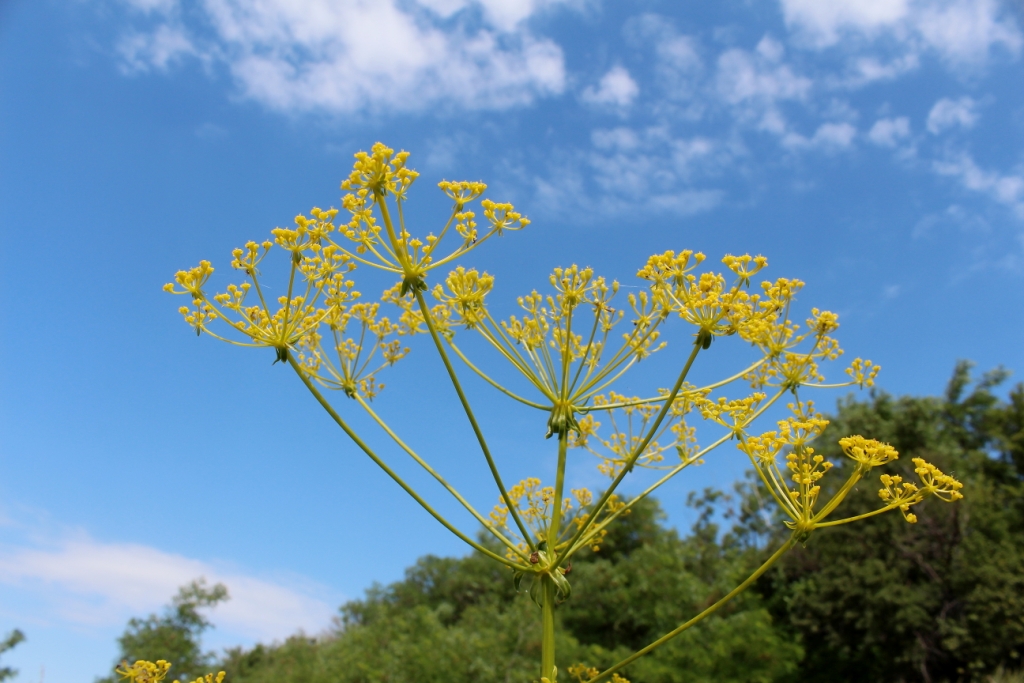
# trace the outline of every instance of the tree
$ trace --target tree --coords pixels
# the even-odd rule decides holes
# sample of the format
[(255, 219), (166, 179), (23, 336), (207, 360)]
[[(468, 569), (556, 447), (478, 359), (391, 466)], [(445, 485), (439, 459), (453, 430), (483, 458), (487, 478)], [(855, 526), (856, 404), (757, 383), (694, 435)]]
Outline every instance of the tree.
[[(837, 436), (862, 430), (892, 444), (901, 453), (897, 465), (906, 479), (913, 469), (911, 457), (924, 457), (964, 482), (966, 497), (961, 506), (920, 505), (915, 525), (893, 516), (878, 516), (855, 526), (820, 530), (782, 562), (762, 589), (776, 616), (799, 634), (807, 652), (795, 680), (812, 682), (843, 680), (851, 683), (924, 682), (979, 680), (1001, 667), (1018, 670), (1024, 650), (1024, 385), (1017, 385), (1004, 402), (992, 392), (1009, 374), (999, 369), (972, 382), (969, 363), (960, 362), (943, 397), (897, 398), (877, 391), (869, 402), (844, 401), (821, 441), (825, 455), (840, 460), (830, 446)], [(854, 514), (878, 507), (877, 487), (862, 483), (846, 503)]]
[[(16, 645), (25, 640), (25, 635), (19, 630), (15, 628), (4, 640), (0, 641), (0, 655), (14, 648)], [(0, 682), (12, 678), (17, 674), (17, 670), (10, 667), (2, 667), (0, 670)]]
[[(163, 615), (152, 614), (144, 619), (132, 618), (122, 636), (118, 640), (121, 653), (117, 661), (155, 660), (164, 659), (172, 664), (172, 675), (183, 681), (192, 680), (204, 674), (215, 656), (211, 653), (202, 653), (201, 636), (212, 624), (199, 610), (213, 607), (229, 598), (227, 588), (221, 583), (208, 587), (204, 578), (200, 578), (180, 588)], [(101, 680), (96, 683), (113, 683), (113, 676)]]

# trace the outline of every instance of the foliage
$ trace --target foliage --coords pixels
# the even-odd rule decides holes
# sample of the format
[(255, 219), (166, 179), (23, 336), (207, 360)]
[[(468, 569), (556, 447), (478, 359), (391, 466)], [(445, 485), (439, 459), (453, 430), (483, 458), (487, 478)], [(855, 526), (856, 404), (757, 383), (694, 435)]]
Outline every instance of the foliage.
[[(24, 634), (20, 630), (15, 629), (4, 638), (0, 643), (0, 655), (12, 649), (21, 642), (25, 640)], [(0, 670), (0, 681), (4, 681), (17, 675), (17, 670), (10, 667), (2, 667)]]
[[(827, 456), (838, 456), (830, 435), (867, 431), (892, 444), (902, 455), (895, 469), (907, 473), (907, 457), (922, 456), (959, 477), (971, 493), (961, 506), (944, 506), (929, 502), (919, 506), (915, 526), (888, 515), (869, 519), (853, 528), (823, 529), (781, 561), (763, 589), (776, 616), (800, 635), (807, 654), (794, 680), (811, 682), (843, 680), (852, 683), (925, 682), (979, 680), (999, 667), (1019, 669), (1024, 651), (1024, 384), (1018, 384), (1003, 402), (992, 391), (1007, 375), (1001, 370), (986, 374), (971, 388), (970, 364), (960, 362), (942, 398), (897, 398), (876, 391), (868, 403), (845, 401), (822, 439)], [(847, 502), (853, 514), (873, 509), (878, 497), (870, 488), (853, 491)]]
[[(229, 598), (227, 589), (223, 584), (207, 585), (204, 579), (200, 578), (180, 588), (163, 615), (152, 614), (143, 619), (131, 618), (123, 635), (118, 638), (120, 653), (118, 662), (167, 661), (173, 668), (173, 674), (182, 680), (192, 680), (201, 676), (213, 659), (213, 654), (201, 652), (201, 635), (213, 625), (201, 611), (213, 607)], [(113, 683), (114, 677), (108, 677), (96, 683)]]

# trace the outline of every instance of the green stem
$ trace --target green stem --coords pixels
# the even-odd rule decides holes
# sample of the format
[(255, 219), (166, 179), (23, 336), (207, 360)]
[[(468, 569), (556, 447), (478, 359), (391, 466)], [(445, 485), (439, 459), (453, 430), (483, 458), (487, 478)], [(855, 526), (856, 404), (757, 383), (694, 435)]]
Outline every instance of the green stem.
[(543, 593), (542, 616), (542, 641), (541, 678), (546, 678), (549, 682), (554, 683), (556, 679), (555, 666), (555, 632), (554, 613), (556, 589), (553, 580), (546, 574), (542, 577)]
[(440, 483), (444, 488), (470, 512), (477, 521), (503, 544), (522, 557), (524, 561), (529, 559), (517, 546), (503, 535), (486, 519), (452, 486), (437, 472), (402, 440), (372, 409), (362, 396), (356, 394), (355, 399), (377, 423), (396, 443), (401, 448)]
[(564, 479), (568, 439), (568, 430), (564, 430), (558, 434), (558, 456), (553, 507), (548, 532), (548, 556), (554, 559), (560, 533), (560, 524), (562, 516), (562, 501), (564, 489)]
[(744, 581), (725, 596), (696, 616), (642, 649), (611, 667), (592, 679), (587, 683), (600, 683), (609, 679), (612, 675), (642, 656), (646, 654), (690, 628), (715, 612), (756, 581), (769, 568), (797, 542), (795, 533), (767, 560), (752, 574)]
[(474, 371), (477, 375), (497, 389), (515, 400), (532, 407), (548, 412), (553, 409), (553, 406), (546, 406), (521, 397), (505, 388), (480, 370), (466, 356), (452, 341), (448, 341), (449, 345), (452, 349), (469, 368)]
[(879, 509), (852, 517), (830, 522), (814, 522), (814, 528), (835, 526), (852, 522), (871, 517), (897, 508), (901, 505), (907, 503), (906, 499)]
[(406, 248), (399, 249), (399, 239), (395, 232), (386, 203), (385, 195), (381, 192), (375, 190), (374, 195), (385, 226), (386, 232), (396, 259), (406, 275), (410, 274), (409, 273), (410, 260)]
[(307, 388), (321, 405), (356, 445), (365, 453), (387, 474), (429, 513), (446, 528), (473, 548), (488, 556), (510, 567), (520, 569), (519, 565), (493, 552), (472, 540), (454, 526), (432, 508), (418, 493), (407, 484), (371, 450), (345, 422), (318, 390), (302, 370), (294, 358), (294, 353), (288, 352), (288, 362)]
[(477, 422), (447, 354), (444, 349), (443, 343), (435, 327), (428, 307), (421, 291), (415, 291), (415, 296), (431, 336), (439, 353), (478, 441), (503, 500), (524, 539), (532, 552), (536, 550), (532, 537), (523, 522), (504, 485), (483, 434)]

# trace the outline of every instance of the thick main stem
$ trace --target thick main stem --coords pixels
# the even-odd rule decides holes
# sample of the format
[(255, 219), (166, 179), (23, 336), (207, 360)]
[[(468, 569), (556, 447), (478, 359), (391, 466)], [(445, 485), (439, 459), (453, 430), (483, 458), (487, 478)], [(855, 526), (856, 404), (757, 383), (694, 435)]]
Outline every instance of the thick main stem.
[(542, 576), (543, 593), (542, 616), (542, 640), (541, 677), (550, 683), (554, 683), (556, 678), (555, 665), (555, 630), (554, 613), (556, 589), (553, 580), (546, 574)]
[(554, 498), (548, 532), (548, 556), (554, 559), (556, 555), (556, 550), (560, 533), (560, 526), (562, 515), (562, 500), (564, 492), (564, 480), (568, 440), (568, 430), (559, 433), (558, 452)]

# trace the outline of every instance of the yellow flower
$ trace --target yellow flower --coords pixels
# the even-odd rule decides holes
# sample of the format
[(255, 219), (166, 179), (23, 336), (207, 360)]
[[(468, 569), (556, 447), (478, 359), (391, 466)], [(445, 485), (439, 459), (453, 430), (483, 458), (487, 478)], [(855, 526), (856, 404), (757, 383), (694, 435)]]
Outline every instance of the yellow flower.
[(839, 440), (839, 444), (847, 456), (864, 466), (870, 468), (882, 465), (898, 458), (898, 452), (890, 445), (859, 436), (851, 436)]
[(933, 465), (920, 458), (913, 458), (912, 462), (916, 465), (915, 471), (922, 480), (924, 490), (947, 502), (951, 502), (964, 498), (960, 491), (963, 487), (962, 483), (951, 476), (944, 473)]
[(158, 683), (164, 679), (172, 665), (165, 660), (160, 660), (153, 662), (142, 660), (137, 660), (134, 664), (130, 665), (124, 660), (119, 667), (115, 669), (115, 673), (119, 675), (121, 679), (127, 680), (131, 683)]
[(486, 295), (493, 289), (494, 278), (486, 273), (481, 274), (475, 269), (468, 270), (460, 266), (446, 277), (447, 293), (440, 283), (433, 291), (433, 296), (450, 309), (452, 323), (464, 325), (468, 329), (472, 329), (484, 321), (486, 314), (484, 302)]
[(388, 194), (403, 196), (414, 180), (418, 177), (418, 173), (404, 166), (410, 153), (403, 151), (395, 154), (394, 150), (379, 142), (373, 145), (370, 154), (359, 152), (355, 155), (356, 159), (352, 172), (342, 184), (342, 188), (348, 190), (357, 190), (365, 189), (376, 195), (382, 196)]
[(861, 388), (874, 386), (874, 380), (881, 368), (873, 363), (869, 360), (863, 360), (860, 358), (856, 358), (845, 372), (852, 378), (853, 382)]
[[(527, 478), (508, 489), (509, 498), (515, 507), (518, 514), (537, 542), (548, 541), (548, 530), (554, 506), (554, 487), (541, 487), (541, 480), (537, 478)], [(561, 551), (565, 548), (571, 535), (591, 519), (587, 507), (593, 502), (593, 495), (587, 487), (570, 490), (571, 495), (563, 498), (560, 507), (561, 516), (559, 537), (554, 550)], [(520, 538), (516, 530), (508, 526), (509, 509), (502, 501), (490, 512), (490, 522), (495, 528), (505, 531), (509, 537), (518, 539), (520, 549), (525, 552), (527, 548), (526, 539)], [(580, 544), (584, 544), (596, 552), (608, 531), (595, 524), (580, 540)], [(626, 504), (613, 494), (599, 517), (598, 523), (623, 510)], [(522, 560), (519, 556), (510, 551), (506, 554), (509, 559)], [(530, 569), (546, 569), (541, 566)], [(543, 557), (551, 557), (550, 552)]]

